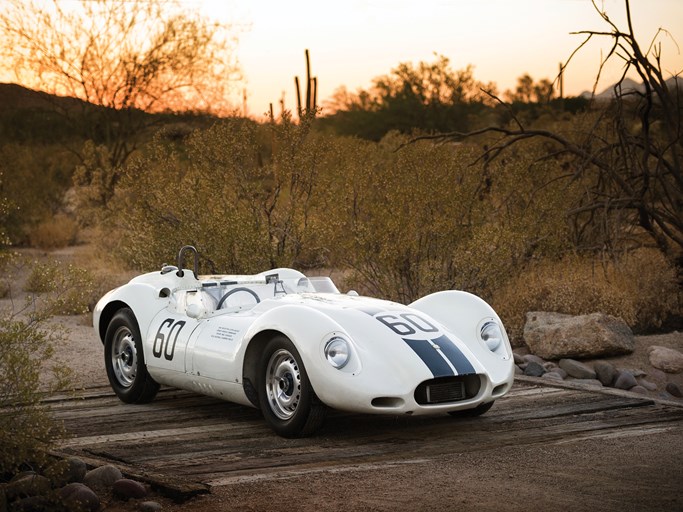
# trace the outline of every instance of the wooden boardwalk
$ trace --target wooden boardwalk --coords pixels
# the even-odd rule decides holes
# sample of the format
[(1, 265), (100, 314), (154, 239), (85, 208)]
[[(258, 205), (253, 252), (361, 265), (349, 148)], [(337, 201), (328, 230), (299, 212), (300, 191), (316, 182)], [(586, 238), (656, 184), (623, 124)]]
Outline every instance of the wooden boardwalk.
[(178, 390), (163, 389), (152, 403), (144, 405), (121, 404), (109, 388), (88, 389), (77, 396), (51, 399), (50, 405), (72, 435), (60, 445), (59, 453), (80, 456), (93, 465), (114, 463), (131, 476), (144, 479), (172, 497), (182, 499), (218, 486), (247, 481), (285, 478), (309, 473), (343, 471), (423, 462), (441, 455), (490, 450), (509, 445), (573, 442), (579, 439), (620, 437), (677, 429), (683, 432), (683, 408), (657, 403), (646, 398), (559, 387), (526, 381), (520, 382), (483, 417), (458, 420), (449, 416), (427, 418), (385, 417), (332, 413), (320, 433), (313, 438), (289, 440), (278, 437), (267, 427), (256, 410)]

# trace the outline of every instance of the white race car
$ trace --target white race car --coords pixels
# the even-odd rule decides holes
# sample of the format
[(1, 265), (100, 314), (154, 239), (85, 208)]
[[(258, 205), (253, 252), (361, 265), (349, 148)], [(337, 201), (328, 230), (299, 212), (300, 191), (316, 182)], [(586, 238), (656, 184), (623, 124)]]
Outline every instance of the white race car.
[[(360, 296), (353, 291), (342, 295), (328, 277), (309, 278), (293, 269), (277, 269), (254, 275), (198, 276), (198, 256), (195, 248), (187, 246), (180, 250), (177, 266), (164, 266), (161, 271), (146, 273), (107, 293), (95, 307), (93, 322), (105, 349), (105, 364), (111, 386), (121, 400), (130, 404), (152, 401), (161, 384), (189, 390), (260, 409), (267, 423), (281, 436), (296, 437), (313, 433), (322, 423), (327, 407), (358, 413), (401, 415), (451, 414), (480, 415), (511, 388), (514, 376), (512, 353), (506, 331), (494, 310), (480, 298), (462, 291), (441, 291), (424, 297), (408, 305)], [(186, 251), (194, 252), (194, 271), (182, 268)]]

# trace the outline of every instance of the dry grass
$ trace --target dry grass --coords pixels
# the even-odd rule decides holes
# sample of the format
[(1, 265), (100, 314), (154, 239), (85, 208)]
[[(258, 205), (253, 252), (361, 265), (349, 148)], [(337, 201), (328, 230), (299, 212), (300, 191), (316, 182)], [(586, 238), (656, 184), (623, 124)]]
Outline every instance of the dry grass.
[(681, 313), (681, 292), (677, 284), (675, 269), (657, 250), (640, 249), (622, 257), (618, 262), (610, 261), (604, 262), (591, 258), (573, 256), (557, 261), (540, 263), (526, 270), (494, 294), (493, 305), (505, 323), (508, 332), (516, 344), (520, 344), (527, 311), (550, 311), (576, 315), (600, 312), (622, 318), (635, 331), (649, 331), (660, 327), (669, 316)]
[(29, 234), (29, 238), (31, 246), (36, 248), (47, 249), (63, 248), (75, 244), (79, 233), (78, 225), (75, 220), (63, 215), (57, 215), (57, 216), (47, 219), (38, 224)]

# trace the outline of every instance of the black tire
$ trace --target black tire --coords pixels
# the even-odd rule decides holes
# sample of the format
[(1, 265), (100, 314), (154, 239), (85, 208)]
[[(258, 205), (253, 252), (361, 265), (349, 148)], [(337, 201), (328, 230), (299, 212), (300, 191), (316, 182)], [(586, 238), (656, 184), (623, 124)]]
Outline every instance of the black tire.
[(494, 401), (489, 402), (481, 404), (475, 408), (463, 410), (449, 412), (448, 414), (455, 417), (465, 418), (470, 417), (475, 417), (480, 416), (484, 414), (490, 410), (494, 403)]
[(327, 407), (318, 400), (310, 383), (300, 355), (291, 341), (284, 336), (278, 335), (271, 339), (264, 348), (258, 365), (258, 392), (260, 408), (265, 420), (278, 435), (289, 438), (304, 437), (312, 434), (323, 424)]
[(126, 403), (146, 403), (152, 400), (159, 389), (159, 385), (149, 374), (146, 368), (139, 327), (133, 312), (128, 308), (123, 308), (114, 315), (107, 328), (105, 339), (105, 365), (110, 385), (120, 400)]

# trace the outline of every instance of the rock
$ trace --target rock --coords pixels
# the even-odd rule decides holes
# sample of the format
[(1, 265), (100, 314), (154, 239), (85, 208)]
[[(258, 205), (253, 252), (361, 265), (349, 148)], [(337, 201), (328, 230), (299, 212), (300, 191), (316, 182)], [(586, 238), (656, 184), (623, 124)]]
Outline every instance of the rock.
[(532, 353), (546, 359), (577, 358), (590, 358), (633, 353), (635, 346), (634, 334), (622, 319), (600, 313), (577, 316), (545, 312), (527, 312), (523, 336), (525, 341)]
[(123, 478), (121, 471), (116, 467), (112, 465), (104, 465), (87, 472), (83, 479), (83, 483), (93, 489), (110, 489), (116, 481)]
[(1, 483), (0, 486), (0, 512), (7, 512), (8, 508), (7, 499), (5, 493), (4, 488)]
[(561, 381), (564, 380), (562, 376), (556, 372), (552, 371), (553, 372), (548, 372), (542, 375), (542, 378), (553, 380)]
[(638, 385), (637, 381), (630, 371), (623, 370), (618, 372), (617, 376), (614, 382), (614, 387), (619, 389), (628, 390)]
[(641, 379), (640, 381), (639, 379), (639, 385), (649, 391), (653, 391), (657, 390), (658, 386), (656, 384), (645, 379)]
[(683, 354), (677, 350), (659, 346), (649, 346), (648, 351), (650, 364), (655, 368), (662, 370), (668, 373), (678, 373), (683, 371)]
[(579, 379), (596, 379), (596, 372), (591, 368), (585, 364), (575, 360), (571, 359), (561, 359), (559, 362), (559, 366), (570, 376)]
[(679, 386), (675, 383), (673, 382), (669, 382), (666, 386), (666, 391), (673, 396), (677, 398), (683, 398), (683, 392)]
[(527, 363), (526, 367), (524, 370), (524, 375), (529, 376), (535, 377), (539, 377), (543, 375), (546, 371), (541, 364), (536, 362), (532, 361)]
[(58, 491), (64, 504), (68, 506), (69, 510), (75, 510), (85, 512), (94, 512), (98, 510), (100, 506), (100, 501), (98, 496), (87, 486), (81, 483), (70, 483)]
[(546, 371), (550, 372), (556, 370), (554, 369), (558, 368), (558, 365), (553, 362), (546, 362), (541, 365), (546, 369)]
[(595, 387), (599, 388), (602, 387), (602, 383), (599, 380), (595, 379), (580, 379), (572, 378), (571, 381), (573, 383), (590, 387)]
[(56, 504), (46, 496), (41, 495), (24, 498), (13, 502), (10, 510), (13, 512), (41, 512), (55, 510)]
[(19, 498), (22, 498), (47, 494), (51, 489), (51, 484), (49, 479), (41, 475), (33, 474), (28, 474), (13, 480), (5, 486), (5, 493), (8, 501), (13, 501)]
[(596, 361), (593, 366), (595, 372), (598, 380), (605, 386), (611, 386), (616, 378), (617, 372), (616, 368), (610, 363), (606, 361)]
[(143, 512), (153, 512), (157, 511), (162, 510), (162, 506), (158, 502), (150, 501), (146, 501), (144, 502), (143, 502), (138, 505), (138, 509)]
[(147, 489), (140, 483), (133, 480), (127, 479), (124, 478), (116, 481), (113, 485), (113, 495), (117, 498), (123, 500), (144, 498), (147, 494)]
[(523, 356), (517, 353), (518, 352), (513, 352), (514, 363), (516, 364), (520, 364), (524, 362)]
[(517, 365), (514, 366), (514, 371), (515, 375), (523, 375), (524, 373), (524, 371)]
[(49, 466), (45, 471), (45, 476), (51, 480), (53, 487), (57, 488), (62, 487), (69, 483), (82, 481), (87, 471), (87, 466), (81, 459), (74, 457), (70, 457), (70, 458), (59, 460)]
[(644, 395), (648, 395), (648, 390), (643, 387), (644, 386), (636, 385), (630, 389), (631, 392), (640, 394)]
[(532, 354), (527, 354), (522, 357), (523, 361), (527, 363), (532, 362), (539, 363), (537, 364), (543, 365), (546, 361), (540, 357), (536, 355)]
[(30, 470), (28, 471), (22, 471), (15, 474), (9, 481), (10, 483), (22, 479), (27, 476), (34, 476), (39, 474), (35, 471)]
[(557, 367), (557, 368), (553, 370), (553, 372), (559, 374), (562, 378), (563, 380), (567, 378), (568, 377), (568, 373), (563, 369), (559, 367)]

